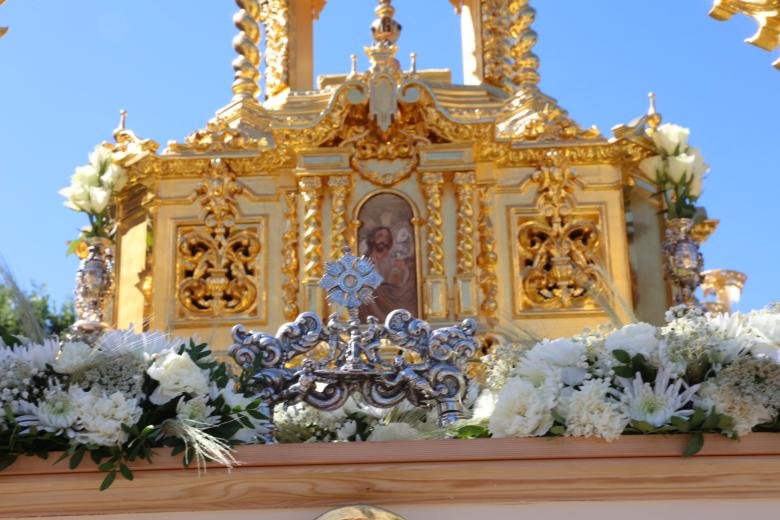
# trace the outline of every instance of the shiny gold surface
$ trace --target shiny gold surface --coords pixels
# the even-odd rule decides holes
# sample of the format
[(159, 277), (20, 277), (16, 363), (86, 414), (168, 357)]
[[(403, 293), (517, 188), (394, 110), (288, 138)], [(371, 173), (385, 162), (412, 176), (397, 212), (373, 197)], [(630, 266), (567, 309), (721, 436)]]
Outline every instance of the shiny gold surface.
[(244, 226), (238, 224), (239, 211), (237, 198), (243, 191), (243, 187), (236, 181), (235, 176), (226, 165), (215, 159), (209, 179), (198, 185), (193, 194), (205, 211), (203, 226), (180, 226), (178, 230), (177, 283), (177, 294), (180, 307), (176, 318), (218, 317), (239, 314), (252, 314), (257, 305), (259, 294), (257, 279), (261, 275), (258, 260), (262, 245), (259, 238), (263, 234), (259, 224)]
[(343, 249), (350, 245), (348, 236), (349, 230), (349, 220), (347, 204), (350, 193), (351, 184), (351, 180), (349, 176), (336, 176), (328, 179), (328, 184), (331, 196), (331, 227), (330, 236), (331, 242), (330, 255), (332, 259), (339, 259), (343, 254)]
[(304, 279), (308, 281), (320, 278), (324, 273), (323, 257), (322, 218), (321, 210), (322, 196), (322, 181), (320, 177), (302, 177), (298, 182), (304, 208), (303, 229)]
[(497, 316), (498, 304), (496, 297), (498, 293), (498, 278), (496, 274), (497, 256), (493, 224), (490, 216), (492, 208), (492, 195), (490, 187), (480, 187), (478, 194), (479, 198), (479, 204), (478, 229), (480, 249), (477, 262), (480, 269), (479, 282), (482, 293), (482, 300), (480, 306), (481, 313), (489, 323), (495, 322)]
[(708, 219), (695, 223), (690, 233), (694, 239), (701, 244), (703, 243), (712, 235), (719, 225), (720, 221), (716, 219)]
[(426, 211), (427, 275), (442, 276), (446, 273), (444, 267), (443, 232), (443, 217), (441, 212), (442, 200), (442, 192), (444, 179), (442, 173), (427, 172), (421, 175), (421, 182), (425, 199)]
[[(751, 17), (758, 23), (758, 32), (745, 41), (768, 51), (772, 51), (780, 46), (780, 0), (715, 0), (710, 16), (718, 20), (724, 21), (729, 19), (736, 14), (743, 14)], [(772, 64), (780, 70), (780, 58)]]
[(266, 37), (266, 68), (265, 73), (266, 95), (270, 97), (289, 89), (289, 45), (290, 15), (288, 5), (288, 0), (263, 0), (261, 19), (264, 25)]
[(700, 286), (704, 297), (713, 296), (717, 300), (706, 302), (704, 304), (710, 312), (730, 312), (734, 304), (738, 303), (747, 280), (747, 275), (738, 271), (722, 269), (702, 271), (703, 280)]
[(300, 286), (299, 277), (299, 255), (298, 251), (299, 243), (297, 196), (293, 191), (283, 192), (285, 229), (282, 239), (282, 269), (283, 277), (282, 288), (284, 307), (284, 316), (286, 320), (291, 321), (295, 319), (299, 313), (298, 296)]
[(577, 203), (574, 193), (576, 187), (584, 187), (564, 158), (552, 152), (546, 160), (527, 181), (525, 185), (534, 184), (538, 187), (535, 203), (539, 216), (528, 218), (518, 217), (523, 221), (518, 225), (516, 238), (521, 259), (522, 300), (524, 308), (548, 310), (572, 308), (594, 308), (593, 296), (601, 284), (598, 268), (601, 231), (596, 220), (579, 218), (575, 213)]

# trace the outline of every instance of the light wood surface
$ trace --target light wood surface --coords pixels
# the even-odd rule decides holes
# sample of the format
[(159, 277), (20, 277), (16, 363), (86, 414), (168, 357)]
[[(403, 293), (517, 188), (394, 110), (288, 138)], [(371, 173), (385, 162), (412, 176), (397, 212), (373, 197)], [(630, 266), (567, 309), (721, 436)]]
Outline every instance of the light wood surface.
[(142, 464), (135, 467), (136, 478), (132, 483), (118, 479), (106, 493), (97, 490), (103, 476), (88, 464), (71, 473), (64, 462), (52, 467), (50, 462), (25, 458), (0, 474), (0, 517), (103, 514), (113, 513), (327, 507), (357, 504), (415, 504), (466, 503), (512, 504), (537, 501), (585, 500), (626, 500), (714, 498), (780, 498), (780, 434), (753, 434), (738, 442), (707, 435), (704, 452), (691, 459), (679, 457), (686, 440), (684, 436), (629, 436), (611, 444), (590, 439), (498, 439), (337, 444), (316, 444), (240, 447), (236, 455), (244, 464), (230, 472), (214, 467), (199, 478), (196, 471), (182, 469), (180, 459), (159, 455), (154, 465)]

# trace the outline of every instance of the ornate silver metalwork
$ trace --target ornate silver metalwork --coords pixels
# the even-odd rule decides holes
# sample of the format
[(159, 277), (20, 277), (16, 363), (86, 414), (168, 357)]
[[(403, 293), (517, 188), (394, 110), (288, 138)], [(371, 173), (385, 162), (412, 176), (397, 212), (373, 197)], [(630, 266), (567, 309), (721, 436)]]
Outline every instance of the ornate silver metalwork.
[[(268, 417), (266, 442), (274, 442), (273, 410), (276, 405), (303, 402), (322, 410), (333, 410), (341, 407), (352, 394), (372, 406), (387, 408), (406, 400), (416, 406), (437, 406), (441, 426), (463, 418), (462, 400), (466, 387), (465, 364), (477, 351), (475, 320), (467, 319), (459, 325), (432, 330), (429, 324), (412, 316), (407, 310), (399, 309), (390, 313), (382, 325), (375, 317), (369, 317), (366, 324), (361, 324), (357, 314), (360, 305), (373, 299), (373, 290), (383, 282), (369, 258), (353, 256), (349, 248), (344, 248), (344, 254), (338, 261), (326, 263), (326, 275), (319, 281), (330, 302), (345, 307), (349, 316), (346, 320), (338, 313), (331, 314), (326, 326), (313, 312), (304, 312), (293, 322), (283, 325), (275, 336), (251, 331), (238, 324), (233, 329), (233, 344), (228, 352), (242, 368), (249, 387), (262, 401), (261, 413)], [(298, 356), (310, 354), (319, 344), (327, 346), (327, 355), (319, 360), (309, 355), (295, 368), (288, 363)]]
[(696, 288), (701, 284), (702, 280), (701, 272), (704, 264), (703, 257), (700, 251), (699, 245), (692, 236), (693, 220), (685, 218), (667, 219), (665, 237), (663, 246), (665, 257), (665, 272), (672, 285), (672, 293), (674, 305), (686, 305), (690, 307), (696, 307), (700, 305), (695, 295)]
[(88, 239), (88, 253), (81, 261), (77, 273), (74, 293), (75, 299), (75, 306), (78, 320), (73, 324), (73, 331), (77, 334), (86, 336), (100, 333), (108, 327), (105, 321), (106, 308), (111, 296), (113, 288), (113, 261), (112, 242), (106, 238), (95, 237)]

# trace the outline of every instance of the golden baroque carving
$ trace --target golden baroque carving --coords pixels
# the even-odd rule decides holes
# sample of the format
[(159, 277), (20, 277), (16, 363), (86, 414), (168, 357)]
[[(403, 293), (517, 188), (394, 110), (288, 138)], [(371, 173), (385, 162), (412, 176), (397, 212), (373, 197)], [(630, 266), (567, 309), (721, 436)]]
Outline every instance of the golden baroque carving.
[(519, 87), (538, 84), (540, 80), (538, 69), (539, 65), (539, 59), (532, 51), (537, 41), (537, 35), (531, 27), (535, 19), (536, 12), (530, 5), (530, 0), (509, 0), (508, 11), (510, 15), (510, 21), (509, 32), (512, 39), (511, 55), (514, 62), (514, 66), (511, 77), (513, 85)]
[(483, 315), (487, 318), (489, 323), (496, 320), (498, 307), (497, 297), (498, 291), (498, 281), (496, 273), (497, 257), (495, 250), (495, 235), (491, 215), (493, 196), (491, 192), (491, 187), (480, 187), (478, 192), (479, 212), (477, 228), (479, 237), (480, 251), (477, 259), (477, 263), (480, 269), (479, 282), (483, 295), (480, 307)]
[[(755, 19), (758, 25), (758, 31), (750, 38), (745, 41), (768, 51), (772, 51), (780, 46), (780, 0), (715, 0), (710, 16), (718, 20), (724, 21), (739, 13), (749, 16)], [(780, 70), (780, 58), (772, 64)]]
[(302, 197), (304, 209), (303, 228), (304, 280), (311, 280), (320, 278), (324, 274), (323, 259), (323, 243), (321, 213), (322, 191), (322, 181), (320, 177), (311, 176), (299, 178), (299, 189)]
[(442, 226), (443, 220), (441, 210), (443, 173), (426, 172), (421, 175), (421, 179), (427, 212), (426, 227), (427, 259), (427, 269), (428, 275), (444, 276), (444, 269), (443, 233)]
[(233, 60), (234, 80), (232, 88), (235, 100), (239, 99), (256, 98), (260, 92), (259, 80), (260, 76), (259, 69), (261, 58), (258, 46), (261, 34), (258, 22), (261, 12), (261, 5), (260, 0), (235, 0), (240, 9), (234, 16), (233, 20), (239, 31), (233, 41), (233, 46), (239, 56)]
[[(8, 27), (6, 26), (4, 27), (0, 27), (0, 38), (1, 38), (7, 33), (8, 29)], [(2, 5), (5, 1), (6, 0), (0, 0), (0, 5)]]
[[(289, 44), (290, 17), (288, 0), (264, 0), (261, 18), (265, 26), (266, 42), (265, 60), (266, 64), (265, 78), (266, 84), (266, 93), (268, 98), (289, 89)], [(316, 0), (312, 7), (316, 13)]]
[(540, 215), (527, 220), (518, 226), (516, 238), (519, 251), (523, 298), (526, 308), (549, 310), (568, 308), (592, 308), (594, 304), (592, 298), (601, 285), (601, 279), (597, 266), (600, 244), (600, 232), (596, 222), (576, 218), (574, 212), (577, 204), (573, 189), (581, 183), (564, 158), (552, 151), (536, 172), (522, 185), (523, 190), (528, 184), (537, 184), (537, 194), (535, 205)]
[(328, 178), (328, 184), (331, 194), (331, 258), (338, 259), (343, 255), (343, 249), (349, 245), (349, 239), (348, 235), (349, 227), (349, 219), (347, 211), (347, 201), (350, 195), (351, 181), (350, 176), (337, 176)]
[(285, 204), (285, 227), (282, 239), (282, 271), (284, 279), (282, 284), (284, 304), (284, 315), (286, 320), (291, 321), (297, 317), (300, 311), (298, 303), (298, 296), (300, 287), (299, 276), (299, 264), (298, 249), (299, 241), (297, 201), (297, 195), (293, 192), (284, 192), (282, 196)]
[(180, 308), (180, 317), (216, 317), (239, 314), (251, 314), (257, 307), (259, 269), (258, 260), (261, 251), (260, 232), (257, 225), (240, 229), (237, 223), (239, 213), (237, 197), (244, 189), (236, 180), (235, 174), (220, 160), (216, 159), (212, 163), (208, 178), (194, 190), (193, 196), (205, 210), (204, 226), (183, 226), (179, 228), (178, 253), (176, 264), (178, 293), (177, 297)]
[(454, 179), (457, 207), (457, 216), (456, 220), (457, 232), (457, 274), (469, 274), (474, 272), (474, 210), (475, 176), (474, 172), (455, 172)]

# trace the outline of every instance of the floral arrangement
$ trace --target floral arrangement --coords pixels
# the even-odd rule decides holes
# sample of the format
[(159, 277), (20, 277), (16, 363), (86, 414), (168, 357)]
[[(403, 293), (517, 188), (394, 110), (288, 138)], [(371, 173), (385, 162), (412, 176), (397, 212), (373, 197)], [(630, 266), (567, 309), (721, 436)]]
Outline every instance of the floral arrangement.
[(681, 306), (667, 311), (667, 324), (659, 328), (645, 323), (630, 324), (616, 330), (598, 329), (575, 337), (541, 341), (527, 351), (511, 346), (500, 347), (487, 358), (486, 386), (475, 403), (472, 417), (459, 427), (456, 437), (492, 437), (559, 436), (597, 437), (612, 441), (624, 434), (653, 433), (692, 433), (686, 455), (695, 454), (702, 446), (704, 432), (716, 432), (734, 438), (746, 435), (752, 431), (780, 431), (780, 311), (778, 307), (746, 314), (708, 314)]
[(128, 331), (111, 331), (102, 335), (94, 345), (78, 342), (48, 340), (40, 344), (28, 343), (13, 347), (0, 344), (0, 460), (0, 470), (10, 465), (21, 455), (35, 455), (45, 459), (50, 452), (62, 452), (60, 460), (68, 458), (70, 469), (76, 468), (87, 454), (106, 475), (100, 489), (108, 488), (119, 473), (127, 479), (134, 479), (128, 463), (140, 459), (152, 460), (154, 448), (170, 447), (174, 455), (182, 453), (185, 466), (195, 462), (199, 469), (210, 459), (230, 467), (235, 462), (230, 451), (231, 444), (253, 442), (262, 428), (259, 423), (263, 417), (257, 410), (260, 403), (236, 391), (237, 383), (224, 363), (217, 362), (206, 345), (172, 340), (160, 333), (134, 334)]
[(89, 221), (89, 226), (83, 228), (79, 240), (71, 242), (71, 252), (81, 245), (85, 239), (96, 237), (113, 239), (114, 228), (109, 209), (112, 195), (120, 191), (127, 184), (127, 174), (125, 169), (118, 163), (110, 145), (98, 145), (89, 156), (88, 164), (76, 168), (71, 178), (71, 184), (58, 192), (66, 199), (64, 205), (69, 208), (87, 214)]
[(666, 203), (668, 218), (693, 218), (696, 213), (695, 203), (701, 195), (704, 175), (710, 168), (705, 164), (699, 149), (688, 145), (689, 129), (672, 124), (663, 124), (653, 131), (651, 135), (657, 153), (641, 161), (638, 168), (655, 183), (659, 193), (663, 196)]

